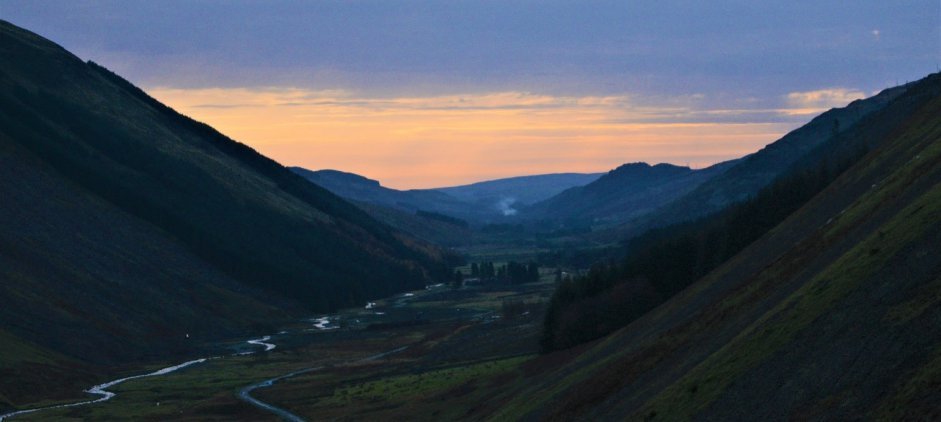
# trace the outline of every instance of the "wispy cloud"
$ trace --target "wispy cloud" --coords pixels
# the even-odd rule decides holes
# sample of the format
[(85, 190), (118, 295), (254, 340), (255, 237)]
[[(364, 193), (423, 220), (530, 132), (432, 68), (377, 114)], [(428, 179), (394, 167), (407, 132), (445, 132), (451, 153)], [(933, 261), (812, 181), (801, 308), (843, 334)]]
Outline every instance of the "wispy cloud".
[(356, 96), (352, 92), (341, 90), (324, 90), (316, 91), (293, 88), (222, 88), (190, 89), (158, 88), (150, 90), (160, 95), (186, 96), (188, 105), (201, 108), (243, 108), (281, 106), (339, 106), (367, 108), (377, 110), (389, 108), (412, 110), (508, 110), (531, 109), (555, 109), (567, 107), (593, 108), (624, 107), (629, 105), (628, 96), (554, 96), (515, 91), (415, 97), (372, 98)]
[[(285, 164), (315, 168), (333, 168), (361, 173), (394, 187), (409, 188), (465, 183), (489, 178), (560, 171), (604, 171), (628, 161), (669, 162), (700, 167), (753, 152), (795, 126), (799, 120), (788, 117), (792, 109), (707, 108), (703, 94), (654, 99), (624, 95), (596, 96), (562, 96), (513, 91), (406, 97), (371, 97), (344, 90), (308, 90), (296, 88), (217, 88), (203, 89), (151, 88), (150, 94), (180, 111), (212, 125)], [(793, 98), (813, 103), (816, 97), (810, 94)], [(819, 94), (828, 101), (840, 96)]]
[(862, 90), (837, 87), (810, 91), (796, 92), (791, 92), (786, 95), (786, 102), (789, 108), (781, 111), (790, 114), (801, 115), (818, 113), (833, 107), (841, 107), (855, 100), (865, 98), (866, 94)]

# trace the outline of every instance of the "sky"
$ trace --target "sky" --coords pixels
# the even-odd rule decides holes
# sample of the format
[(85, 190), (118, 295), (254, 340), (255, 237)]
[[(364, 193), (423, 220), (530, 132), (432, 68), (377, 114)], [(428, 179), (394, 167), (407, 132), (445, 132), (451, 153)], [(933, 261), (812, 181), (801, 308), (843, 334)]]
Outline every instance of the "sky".
[(856, 1), (393, 1), (79, 1), (0, 0), (0, 18), (49, 38), (81, 57), (109, 68), (182, 113), (205, 122), (283, 164), (314, 169), (330, 168), (362, 174), (395, 188), (438, 187), (519, 175), (562, 172), (603, 172), (628, 162), (667, 162), (699, 168), (756, 151), (825, 110), (937, 71), (941, 62), (941, 1)]

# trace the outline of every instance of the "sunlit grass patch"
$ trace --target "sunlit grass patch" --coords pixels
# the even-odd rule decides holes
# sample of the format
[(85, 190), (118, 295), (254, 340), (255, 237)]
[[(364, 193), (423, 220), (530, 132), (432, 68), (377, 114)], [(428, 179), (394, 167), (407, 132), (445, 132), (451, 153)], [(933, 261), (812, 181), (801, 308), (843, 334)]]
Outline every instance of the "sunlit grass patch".
[(743, 373), (759, 364), (778, 350), (812, 322), (882, 266), (885, 262), (905, 245), (914, 240), (927, 228), (941, 219), (941, 185), (936, 185), (932, 190), (896, 214), (894, 218), (835, 262), (737, 337), (651, 401), (643, 413), (661, 420), (686, 420), (720, 396), (727, 386)]

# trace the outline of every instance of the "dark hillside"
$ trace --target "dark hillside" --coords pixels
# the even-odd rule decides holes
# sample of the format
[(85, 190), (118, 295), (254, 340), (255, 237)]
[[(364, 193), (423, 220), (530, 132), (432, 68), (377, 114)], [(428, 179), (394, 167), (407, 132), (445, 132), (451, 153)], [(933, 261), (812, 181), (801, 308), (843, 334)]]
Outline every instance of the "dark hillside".
[(938, 294), (941, 265), (941, 99), (941, 75), (935, 74), (914, 84), (889, 105), (890, 109), (862, 123), (873, 129), (856, 133), (881, 134), (881, 141), (819, 193), (760, 238), (661, 305), (606, 338), (566, 353), (571, 363), (534, 373), (525, 385), (515, 386), (497, 416), (559, 419), (704, 420), (783, 419), (806, 420), (932, 420), (941, 416), (936, 385), (940, 385), (941, 305)]
[[(109, 365), (191, 352), (210, 340), (256, 332), (302, 312), (327, 311), (414, 287), (451, 275), (440, 251), (391, 229), (340, 198), (312, 184), (250, 148), (164, 106), (124, 80), (94, 63), (85, 63), (50, 41), (0, 20), (0, 222), (0, 297), (0, 323), (13, 343), (30, 344), (58, 358), (35, 358), (47, 366)], [(0, 382), (0, 396), (18, 402), (26, 392)], [(0, 370), (23, 370), (26, 366), (0, 364)], [(33, 376), (50, 378), (50, 372), (32, 371)]]

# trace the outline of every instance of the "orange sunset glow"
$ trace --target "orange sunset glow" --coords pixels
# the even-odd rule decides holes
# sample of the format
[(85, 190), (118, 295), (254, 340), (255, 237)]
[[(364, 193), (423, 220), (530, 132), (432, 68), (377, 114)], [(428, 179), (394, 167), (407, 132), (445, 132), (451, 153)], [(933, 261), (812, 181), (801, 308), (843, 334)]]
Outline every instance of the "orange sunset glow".
[[(286, 165), (317, 169), (330, 168), (362, 174), (395, 188), (430, 188), (519, 175), (561, 172), (604, 172), (624, 163), (636, 161), (661, 162), (702, 167), (756, 151), (793, 127), (793, 123), (760, 123), (682, 122), (683, 117), (693, 112), (685, 105), (649, 106), (635, 104), (629, 96), (563, 97), (514, 92), (422, 97), (363, 98), (341, 90), (315, 91), (296, 89), (183, 89), (155, 88), (147, 92), (181, 112), (206, 123)], [(794, 103), (794, 108), (774, 111), (783, 114), (808, 114), (819, 110)], [(706, 110), (707, 115), (736, 114), (736, 110)]]

